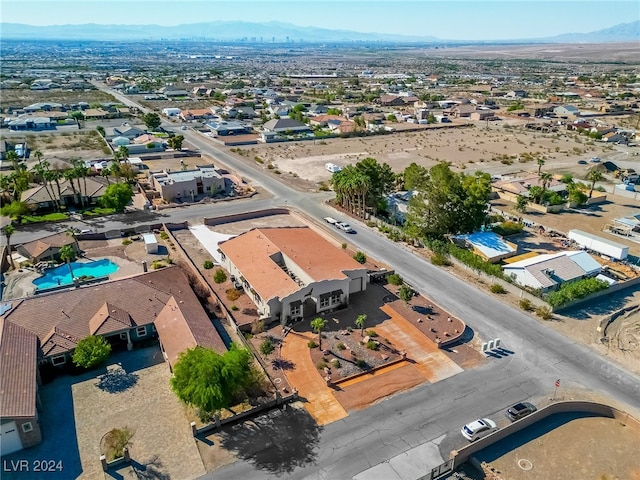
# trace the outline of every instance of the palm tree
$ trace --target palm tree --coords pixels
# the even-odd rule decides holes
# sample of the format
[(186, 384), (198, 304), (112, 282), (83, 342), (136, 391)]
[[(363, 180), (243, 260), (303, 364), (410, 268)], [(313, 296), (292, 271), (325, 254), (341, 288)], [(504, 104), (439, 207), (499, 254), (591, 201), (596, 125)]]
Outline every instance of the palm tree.
[(592, 194), (595, 187), (595, 183), (602, 180), (603, 178), (602, 172), (596, 169), (595, 169), (588, 171), (587, 178), (591, 183), (589, 194), (588, 198), (592, 198)]
[(542, 199), (543, 199), (546, 192), (550, 183), (553, 178), (552, 174), (551, 174), (547, 172), (543, 172), (539, 177), (539, 179), (542, 185)]
[(121, 162), (126, 163), (128, 162), (129, 155), (129, 151), (127, 147), (125, 145), (121, 145), (118, 149), (117, 153), (119, 154), (119, 158)]
[(64, 245), (59, 249), (59, 253), (60, 259), (66, 262), (68, 266), (72, 280), (74, 277), (73, 270), (71, 264), (77, 257), (76, 252), (71, 245)]
[(33, 170), (38, 176), (42, 181), (46, 192), (50, 199), (52, 205), (57, 209), (56, 206), (57, 205), (52, 191), (50, 190), (48, 180), (48, 162), (41, 162), (41, 161), (33, 167)]
[(311, 325), (312, 329), (318, 333), (319, 344), (319, 348), (322, 349), (321, 342), (322, 338), (321, 336), (321, 332), (327, 324), (327, 320), (324, 319), (320, 317), (318, 317), (311, 321)]
[(515, 210), (522, 213), (526, 213), (526, 211), (529, 200), (526, 196), (522, 195), (518, 195), (516, 202)]
[(364, 336), (364, 326), (367, 318), (367, 314), (360, 314), (355, 320), (355, 325), (359, 328), (361, 329), (361, 336)]
[(11, 246), (10, 239), (12, 235), (15, 231), (15, 226), (14, 228), (12, 224), (8, 224), (1, 228), (7, 240), (7, 248), (10, 261), (12, 267), (13, 269), (14, 265), (13, 259), (11, 253)]
[(537, 173), (539, 178), (541, 174), (541, 169), (544, 164), (545, 164), (545, 160), (541, 158), (538, 158), (537, 160), (538, 168), (538, 172)]

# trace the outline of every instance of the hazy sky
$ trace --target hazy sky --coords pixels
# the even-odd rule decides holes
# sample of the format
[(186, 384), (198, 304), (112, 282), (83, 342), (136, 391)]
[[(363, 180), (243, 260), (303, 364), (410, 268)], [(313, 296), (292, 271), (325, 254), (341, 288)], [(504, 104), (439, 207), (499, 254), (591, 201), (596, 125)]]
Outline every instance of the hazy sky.
[(189, 0), (185, 1), (173, 0), (0, 0), (0, 18), (2, 22), (48, 25), (95, 23), (104, 24), (143, 24), (174, 25), (213, 21), (245, 20), (251, 22), (278, 21), (298, 25), (368, 32), (419, 35), (431, 35), (444, 39), (509, 39), (543, 37), (564, 33), (589, 32), (640, 19), (640, 5), (639, 1), (597, 0), (501, 0), (497, 1), (427, 0), (306, 0), (290, 1), (268, 0)]

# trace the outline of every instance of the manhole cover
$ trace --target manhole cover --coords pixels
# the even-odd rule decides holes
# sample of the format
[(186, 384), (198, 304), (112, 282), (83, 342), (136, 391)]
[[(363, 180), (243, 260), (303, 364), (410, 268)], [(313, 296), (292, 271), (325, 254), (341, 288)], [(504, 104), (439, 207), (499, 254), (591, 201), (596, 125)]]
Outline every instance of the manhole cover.
[(526, 459), (522, 459), (518, 460), (518, 465), (522, 470), (527, 471), (531, 470), (533, 467), (533, 466), (532, 462)]
[(275, 378), (274, 381), (275, 384), (277, 384), (281, 383), (281, 379), (279, 378)]

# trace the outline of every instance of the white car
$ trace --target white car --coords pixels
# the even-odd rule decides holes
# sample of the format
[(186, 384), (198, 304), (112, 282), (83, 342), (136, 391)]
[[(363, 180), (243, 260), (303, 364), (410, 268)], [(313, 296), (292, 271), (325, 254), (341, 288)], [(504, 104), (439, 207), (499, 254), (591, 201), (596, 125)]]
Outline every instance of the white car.
[(347, 223), (343, 222), (339, 222), (335, 225), (339, 228), (347, 233), (355, 233), (355, 230)]
[(472, 442), (480, 438), (482, 438), (498, 430), (498, 428), (495, 422), (487, 418), (483, 418), (470, 423), (466, 424), (461, 430), (462, 435), (468, 440)]
[(589, 162), (594, 163), (600, 163), (601, 159), (598, 157), (591, 157), (589, 161)]
[(324, 217), (324, 221), (332, 225), (337, 225), (335, 224), (339, 223), (337, 220), (331, 217)]

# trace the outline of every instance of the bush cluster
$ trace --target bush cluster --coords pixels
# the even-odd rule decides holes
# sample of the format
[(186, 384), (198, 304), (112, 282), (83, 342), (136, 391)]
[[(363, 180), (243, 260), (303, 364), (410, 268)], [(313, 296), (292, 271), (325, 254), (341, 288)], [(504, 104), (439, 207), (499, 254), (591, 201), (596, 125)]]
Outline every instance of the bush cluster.
[(586, 297), (591, 294), (605, 289), (609, 287), (609, 284), (605, 281), (594, 278), (587, 278), (580, 280), (562, 284), (558, 290), (550, 293), (547, 299), (548, 303), (554, 307), (558, 307), (566, 304), (572, 301)]

